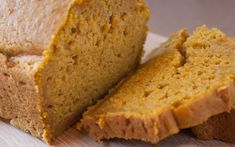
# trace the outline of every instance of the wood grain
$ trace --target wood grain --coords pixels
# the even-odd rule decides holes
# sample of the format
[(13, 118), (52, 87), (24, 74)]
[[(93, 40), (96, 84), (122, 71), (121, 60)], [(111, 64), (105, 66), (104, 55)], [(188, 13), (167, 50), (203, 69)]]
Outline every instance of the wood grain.
[[(148, 147), (155, 146), (150, 144), (138, 141), (129, 141), (119, 140), (105, 141), (101, 144), (96, 142), (87, 136), (86, 132), (80, 132), (72, 127), (65, 132), (54, 142), (56, 147), (94, 147), (92, 146), (99, 147)], [(36, 138), (15, 128), (4, 122), (0, 121), (0, 147), (48, 147), (48, 145)], [(187, 133), (183, 132), (179, 134), (168, 138), (160, 142), (160, 147), (195, 147), (231, 147), (235, 145), (225, 143), (218, 141), (202, 141), (195, 139)], [(145, 51), (146, 49), (145, 57), (145, 61), (148, 55), (154, 48), (158, 47), (160, 43), (167, 39), (160, 36), (150, 33), (149, 33), (147, 41), (145, 45)]]

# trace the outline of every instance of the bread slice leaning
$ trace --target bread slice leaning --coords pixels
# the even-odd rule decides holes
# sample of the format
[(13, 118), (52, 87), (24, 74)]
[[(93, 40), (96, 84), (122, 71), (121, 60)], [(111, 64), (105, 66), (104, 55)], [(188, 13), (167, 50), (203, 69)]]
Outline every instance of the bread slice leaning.
[(225, 112), (223, 113), (212, 117), (207, 121), (200, 125), (196, 126), (192, 128), (192, 132), (200, 139), (206, 140), (217, 139), (223, 141), (225, 141), (231, 143), (235, 143), (235, 108), (234, 108), (229, 112)]
[(117, 84), (122, 78), (126, 76), (139, 65), (143, 51), (143, 47), (147, 33), (147, 21), (149, 17), (149, 11), (144, 0), (41, 0), (25, 0), (21, 1), (15, 0), (8, 1), (0, 0), (0, 90), (0, 117), (9, 121), (12, 125), (21, 129), (49, 143), (71, 125), (81, 118), (83, 112), (98, 99), (107, 94), (108, 90)]
[(94, 106), (90, 107), (83, 117), (81, 124), (78, 124), (78, 129), (81, 125), (87, 131), (92, 138), (99, 140), (115, 138), (132, 139), (136, 139), (146, 141), (153, 143), (157, 143), (162, 139), (174, 134), (178, 133), (180, 129), (192, 127), (202, 123), (212, 116), (231, 109), (235, 96), (234, 78), (235, 74), (235, 42), (217, 29), (208, 29), (206, 26), (198, 27), (190, 37), (186, 30), (182, 30), (175, 34), (165, 43), (161, 45), (161, 49), (165, 49), (165, 52), (157, 56), (146, 63), (139, 67), (137, 71), (125, 81), (121, 82), (117, 88), (111, 91), (109, 95)]

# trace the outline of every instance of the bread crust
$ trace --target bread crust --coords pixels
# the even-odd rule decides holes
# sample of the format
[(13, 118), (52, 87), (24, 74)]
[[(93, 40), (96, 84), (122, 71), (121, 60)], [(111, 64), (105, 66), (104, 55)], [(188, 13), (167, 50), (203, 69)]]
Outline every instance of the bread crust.
[(179, 130), (177, 126), (177, 125), (172, 112), (170, 111), (172, 110), (166, 110), (159, 115), (150, 117), (133, 116), (132, 115), (128, 116), (120, 114), (121, 115), (113, 115), (101, 117), (97, 123), (96, 118), (89, 117), (85, 117), (82, 121), (83, 126), (88, 132), (91, 137), (99, 141), (103, 139), (119, 138), (132, 139), (136, 139), (153, 143), (157, 143), (160, 140), (166, 137), (170, 134), (174, 134), (180, 131)]
[(65, 0), (59, 1), (49, 0), (45, 1), (31, 0), (24, 0), (20, 1), (12, 0), (10, 1), (0, 0), (1, 5), (0, 8), (1, 15), (0, 18), (1, 23), (0, 26), (0, 51), (4, 53), (9, 55), (24, 54), (42, 54), (42, 52), (48, 48), (53, 36), (65, 21), (68, 10), (71, 4), (75, 0)]
[[(176, 109), (167, 109), (163, 111), (158, 115), (154, 115), (150, 117), (146, 116), (147, 117), (131, 115), (130, 116), (123, 114), (115, 115), (109, 114), (111, 115), (99, 116), (95, 117), (85, 116), (82, 121), (83, 128), (88, 131), (89, 135), (93, 138), (99, 141), (103, 139), (119, 138), (130, 139), (136, 139), (153, 143), (154, 144), (158, 143), (161, 140), (171, 135), (178, 133), (180, 129), (188, 128), (202, 123), (207, 120), (210, 116), (218, 114), (222, 112), (229, 111), (231, 108), (232, 101), (234, 101), (235, 95), (235, 88), (232, 82), (225, 86), (221, 87), (214, 92), (205, 97), (205, 96), (199, 99), (193, 101)], [(198, 108), (201, 108), (201, 111), (198, 111)], [(80, 126), (78, 124), (78, 129)]]
[[(176, 118), (178, 126), (181, 129), (187, 128), (200, 124), (204, 122), (210, 117), (217, 114), (224, 112), (229, 112), (231, 109), (235, 96), (235, 88), (233, 83), (233, 79), (228, 84), (217, 89), (213, 92), (209, 94), (198, 99), (196, 99), (190, 102), (175, 109), (174, 110), (174, 114)], [(197, 110), (200, 109), (200, 111)]]

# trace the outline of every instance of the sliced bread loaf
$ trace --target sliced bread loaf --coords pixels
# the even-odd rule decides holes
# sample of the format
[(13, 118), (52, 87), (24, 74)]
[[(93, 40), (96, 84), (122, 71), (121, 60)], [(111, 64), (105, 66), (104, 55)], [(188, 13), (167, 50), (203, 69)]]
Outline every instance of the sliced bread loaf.
[(192, 128), (192, 132), (200, 139), (206, 140), (215, 139), (232, 143), (235, 143), (235, 108), (233, 108), (229, 113), (227, 112), (211, 117), (210, 119), (202, 124)]
[(0, 84), (0, 117), (9, 120), (11, 124), (44, 140), (48, 143), (72, 124), (78, 120), (85, 109), (107, 93), (109, 89), (130, 72), (139, 64), (143, 49), (143, 45), (145, 41), (147, 28), (146, 24), (149, 16), (149, 11), (145, 4), (144, 0), (41, 0), (21, 0), (23, 1), (14, 0), (8, 1), (0, 0)]
[(123, 82), (105, 98), (99, 102), (94, 106), (90, 107), (83, 117), (82, 122), (78, 124), (78, 128), (81, 126), (86, 129), (91, 137), (98, 140), (114, 138), (135, 139), (156, 143), (160, 140), (166, 137), (176, 133), (181, 129), (191, 127), (202, 123), (212, 116), (230, 110), (235, 97), (234, 77), (235, 75), (235, 42), (220, 31), (214, 28), (209, 30), (205, 25), (198, 28), (189, 38), (187, 33), (184, 29), (171, 37), (168, 42), (164, 43), (161, 47), (165, 52), (147, 62), (139, 67), (135, 73)]

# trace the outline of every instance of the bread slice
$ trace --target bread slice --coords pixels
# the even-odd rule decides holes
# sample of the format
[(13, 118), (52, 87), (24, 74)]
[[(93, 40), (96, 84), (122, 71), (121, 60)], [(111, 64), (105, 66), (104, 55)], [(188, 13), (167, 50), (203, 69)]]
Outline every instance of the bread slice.
[(202, 124), (192, 128), (192, 132), (200, 139), (206, 140), (215, 139), (232, 143), (235, 143), (235, 109), (233, 108), (229, 113), (227, 112), (211, 117), (210, 119)]
[(146, 35), (149, 12), (144, 0), (67, 0), (60, 1), (50, 0), (32, 0), (16, 1), (18, 0), (4, 1), (0, 0), (0, 73), (0, 82), (5, 84), (0, 84), (0, 117), (9, 120), (11, 124), (44, 140), (50, 143), (52, 139), (60, 134), (72, 124), (78, 120), (85, 109), (94, 103), (97, 99), (102, 97), (121, 79), (131, 72), (139, 64), (142, 53)]
[(114, 90), (104, 99), (94, 106), (90, 107), (83, 117), (81, 124), (78, 124), (78, 129), (81, 125), (88, 132), (91, 137), (97, 140), (116, 138), (131, 139), (136, 139), (146, 141), (153, 143), (157, 143), (162, 139), (171, 135), (178, 133), (180, 129), (191, 127), (202, 123), (212, 116), (231, 109), (235, 96), (234, 78), (235, 72), (235, 42), (220, 31), (214, 28), (209, 30), (205, 25), (196, 29), (196, 30), (189, 38), (186, 30), (182, 30), (170, 38), (168, 42), (165, 43), (160, 47), (166, 51), (139, 67), (137, 71), (125, 81), (119, 84), (120, 86)]

